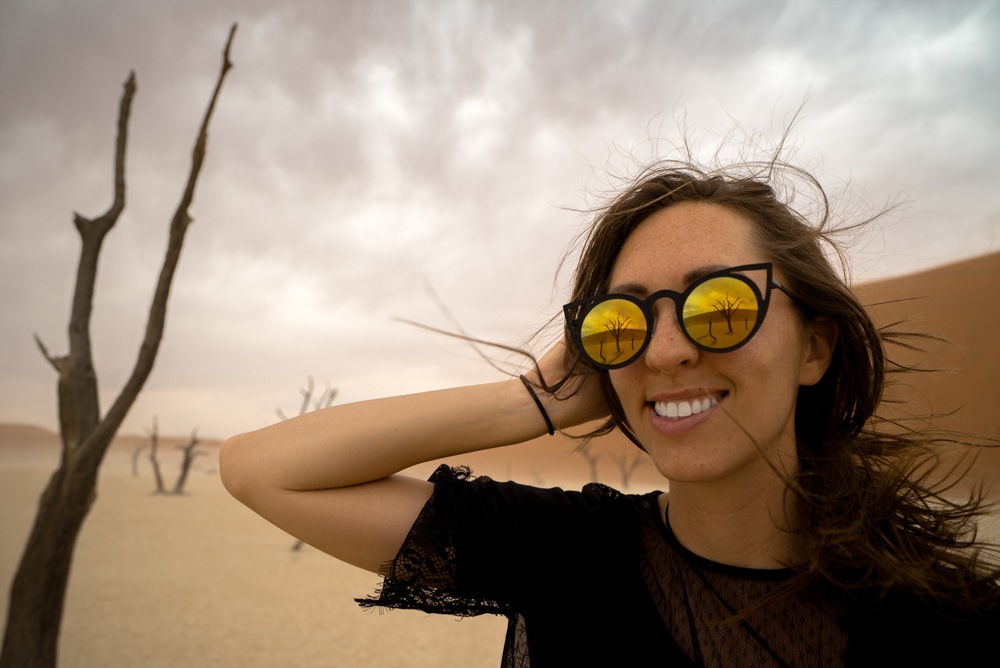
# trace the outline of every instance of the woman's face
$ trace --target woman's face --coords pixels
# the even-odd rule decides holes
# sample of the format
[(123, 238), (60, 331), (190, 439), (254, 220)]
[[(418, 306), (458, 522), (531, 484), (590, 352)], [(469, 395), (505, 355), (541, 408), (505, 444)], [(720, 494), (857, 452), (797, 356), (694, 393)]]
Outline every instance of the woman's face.
[[(817, 383), (828, 366), (832, 341), (802, 322), (789, 297), (774, 289), (763, 325), (746, 345), (731, 352), (711, 353), (696, 348), (680, 331), (671, 299), (662, 299), (653, 304), (657, 322), (649, 345), (642, 357), (626, 367), (608, 372), (632, 428), (662, 475), (673, 482), (715, 482), (740, 479), (753, 482), (771, 471), (763, 456), (788, 475), (796, 471), (794, 416), (798, 386)], [(630, 292), (641, 298), (662, 288), (682, 292), (694, 279), (718, 269), (767, 261), (767, 257), (755, 246), (752, 222), (732, 209), (709, 203), (680, 203), (654, 213), (637, 227), (622, 248), (610, 276), (610, 292)], [(775, 280), (783, 279), (776, 268)]]

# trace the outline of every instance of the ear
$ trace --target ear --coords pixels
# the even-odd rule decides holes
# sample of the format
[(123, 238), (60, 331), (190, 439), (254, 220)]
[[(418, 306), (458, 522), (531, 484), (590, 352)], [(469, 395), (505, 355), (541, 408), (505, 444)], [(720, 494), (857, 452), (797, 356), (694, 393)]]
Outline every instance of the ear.
[(805, 323), (806, 346), (803, 361), (800, 369), (799, 384), (809, 386), (817, 384), (823, 377), (831, 362), (838, 335), (838, 324), (826, 316), (822, 316)]

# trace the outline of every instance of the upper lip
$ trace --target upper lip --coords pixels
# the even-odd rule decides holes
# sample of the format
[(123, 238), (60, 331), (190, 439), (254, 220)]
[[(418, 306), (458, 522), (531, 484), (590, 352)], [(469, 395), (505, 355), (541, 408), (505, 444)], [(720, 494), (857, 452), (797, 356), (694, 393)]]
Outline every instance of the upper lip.
[(648, 398), (648, 403), (653, 403), (687, 401), (709, 397), (719, 400), (728, 392), (721, 389), (712, 389), (705, 387), (699, 387), (697, 388), (687, 388), (679, 390), (660, 392), (655, 394)]

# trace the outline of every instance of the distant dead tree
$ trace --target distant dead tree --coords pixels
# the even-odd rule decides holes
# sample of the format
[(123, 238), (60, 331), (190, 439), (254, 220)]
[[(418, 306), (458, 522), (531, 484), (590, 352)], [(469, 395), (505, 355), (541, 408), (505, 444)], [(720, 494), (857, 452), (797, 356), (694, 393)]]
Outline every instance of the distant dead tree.
[(92, 358), (90, 327), (99, 256), (106, 237), (125, 208), (125, 163), (128, 123), (136, 87), (134, 71), (126, 80), (119, 107), (114, 162), (114, 200), (108, 211), (93, 219), (75, 213), (73, 221), (82, 241), (68, 328), (69, 352), (63, 356), (51, 355), (38, 336), (34, 336), (42, 354), (58, 374), (58, 405), (62, 446), (61, 461), (40, 498), (37, 514), (11, 586), (0, 668), (54, 668), (57, 658), (57, 646), (72, 558), (78, 535), (96, 497), (96, 481), (101, 463), (111, 442), (152, 371), (163, 334), (169, 293), (187, 229), (192, 221), (189, 211), (205, 156), (209, 125), (225, 76), (232, 66), (229, 55), (236, 28), (232, 25), (224, 49), (221, 69), (198, 133), (192, 155), (192, 163), (183, 194), (171, 220), (167, 247), (149, 310), (144, 337), (130, 376), (107, 412), (101, 416), (97, 377)]
[(597, 463), (601, 456), (601, 453), (595, 454), (588, 448), (590, 442), (588, 438), (576, 451), (586, 460), (590, 470), (590, 481), (595, 482), (599, 480)]
[[(319, 410), (331, 406), (337, 394), (337, 390), (330, 387), (328, 382), (325, 391), (313, 400), (313, 394), (315, 390), (314, 378), (310, 375), (307, 379), (307, 386), (299, 389), (302, 399), (298, 414), (300, 416), (312, 410)], [(297, 539), (290, 550), (296, 552), (300, 551), (303, 546), (303, 540)], [(288, 419), (279, 406), (275, 411), (282, 421)]]
[(131, 471), (133, 477), (138, 477), (139, 473), (138, 466), (139, 459), (145, 449), (149, 445), (145, 443), (141, 443), (134, 448), (131, 457)]
[[(318, 410), (331, 406), (337, 394), (337, 389), (332, 389), (328, 383), (325, 391), (320, 394), (313, 403), (313, 395), (315, 388), (314, 377), (310, 376), (307, 379), (307, 386), (299, 389), (302, 399), (298, 414), (300, 416), (312, 410)], [(275, 411), (282, 421), (289, 419), (279, 406)], [(312, 401), (312, 407), (309, 406)]]
[(151, 464), (153, 471), (157, 494), (162, 494), (166, 493), (158, 457), (158, 447), (159, 441), (158, 422), (154, 416), (152, 428), (146, 431), (149, 438), (149, 442), (148, 446), (149, 452), (148, 458)]
[(149, 440), (148, 447), (149, 453), (148, 457), (152, 466), (156, 488), (154, 493), (180, 495), (184, 493), (184, 489), (190, 469), (196, 457), (207, 453), (196, 448), (200, 441), (197, 437), (197, 427), (193, 431), (188, 444), (176, 446), (183, 452), (178, 475), (172, 490), (168, 491), (164, 483), (158, 453), (159, 433), (157, 420), (154, 416), (152, 428), (147, 430)]
[(641, 462), (640, 454), (637, 452), (631, 455), (621, 454), (612, 455), (612, 458), (618, 467), (621, 477), (623, 490), (628, 489), (632, 476)]
[(198, 456), (208, 454), (203, 450), (197, 450), (196, 448), (200, 441), (197, 437), (197, 427), (192, 432), (188, 444), (176, 446), (182, 451), (182, 459), (179, 473), (172, 492), (173, 494), (178, 495), (183, 494), (189, 472), (195, 458)]

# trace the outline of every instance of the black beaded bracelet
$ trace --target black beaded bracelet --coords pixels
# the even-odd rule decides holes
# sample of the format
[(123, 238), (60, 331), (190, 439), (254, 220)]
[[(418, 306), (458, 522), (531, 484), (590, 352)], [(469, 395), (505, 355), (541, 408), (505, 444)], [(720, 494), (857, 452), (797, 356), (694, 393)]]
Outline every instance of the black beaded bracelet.
[(520, 375), (520, 379), (536, 404), (543, 417), (548, 428), (548, 435), (554, 435), (555, 431), (554, 426), (538, 396), (529, 380), (524, 375)]

